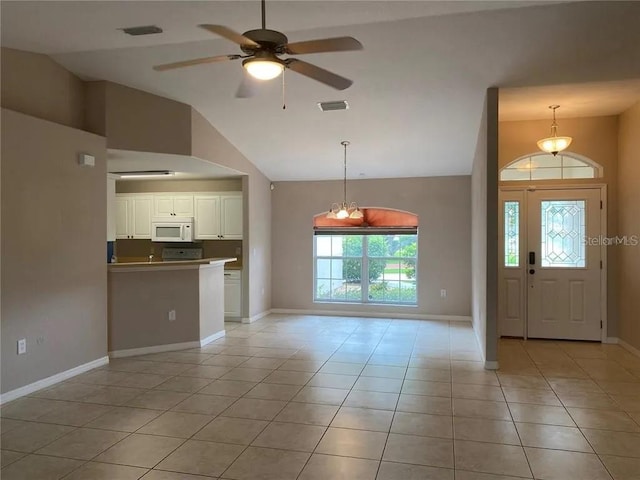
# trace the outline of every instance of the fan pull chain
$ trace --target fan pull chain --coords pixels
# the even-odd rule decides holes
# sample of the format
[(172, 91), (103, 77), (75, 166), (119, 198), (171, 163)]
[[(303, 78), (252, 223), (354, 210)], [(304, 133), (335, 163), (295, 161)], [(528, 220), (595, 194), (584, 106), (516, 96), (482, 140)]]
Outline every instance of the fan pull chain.
[(286, 69), (284, 69), (282, 73), (282, 98), (283, 104), (282, 109), (285, 110), (286, 110), (285, 90), (285, 73)]

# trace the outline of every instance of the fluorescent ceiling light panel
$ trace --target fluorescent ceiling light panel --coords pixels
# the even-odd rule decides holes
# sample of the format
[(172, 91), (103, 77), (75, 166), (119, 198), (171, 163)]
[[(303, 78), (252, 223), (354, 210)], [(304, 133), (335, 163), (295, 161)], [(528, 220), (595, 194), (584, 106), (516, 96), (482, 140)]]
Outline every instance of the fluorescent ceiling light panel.
[(171, 176), (175, 175), (175, 172), (166, 170), (160, 170), (158, 171), (141, 171), (119, 172), (110, 172), (119, 175), (120, 179), (130, 178), (139, 178), (162, 177)]

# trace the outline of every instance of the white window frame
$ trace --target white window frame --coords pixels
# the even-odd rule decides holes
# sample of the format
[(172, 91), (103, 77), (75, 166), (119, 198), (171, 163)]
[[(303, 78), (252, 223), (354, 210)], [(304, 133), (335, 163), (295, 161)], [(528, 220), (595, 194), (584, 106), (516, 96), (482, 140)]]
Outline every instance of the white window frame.
[[(415, 257), (396, 257), (392, 256), (380, 257), (370, 257), (366, 254), (368, 250), (368, 239), (370, 235), (355, 232), (351, 233), (342, 231), (337, 231), (326, 236), (346, 236), (351, 235), (363, 237), (362, 251), (363, 253), (361, 257), (347, 256), (317, 256), (317, 235), (313, 235), (313, 303), (372, 305), (403, 306), (414, 307), (418, 305), (418, 273), (419, 257), (417, 247)], [(397, 261), (401, 264), (405, 260), (415, 260), (415, 275), (413, 281), (415, 282), (416, 294), (415, 301), (411, 302), (374, 300), (369, 298), (369, 288), (370, 284), (368, 270), (369, 272), (369, 260), (372, 258), (378, 260)], [(337, 300), (321, 298), (317, 297), (318, 276), (317, 267), (318, 259), (334, 260), (339, 259), (348, 260), (352, 259), (361, 261), (361, 279), (366, 279), (366, 281), (361, 281), (361, 295), (360, 300)], [(416, 245), (418, 241), (418, 231), (409, 235), (415, 235)], [(380, 232), (372, 235), (385, 235), (390, 234), (387, 232)], [(397, 235), (407, 235), (407, 233), (400, 233)]]

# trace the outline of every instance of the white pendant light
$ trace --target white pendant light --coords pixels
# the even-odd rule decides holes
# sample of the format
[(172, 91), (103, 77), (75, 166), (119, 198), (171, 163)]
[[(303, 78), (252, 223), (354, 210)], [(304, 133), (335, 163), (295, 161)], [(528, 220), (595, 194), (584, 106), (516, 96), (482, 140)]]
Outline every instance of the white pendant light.
[(333, 203), (327, 214), (327, 218), (334, 219), (345, 219), (349, 218), (354, 219), (360, 219), (364, 216), (362, 212), (355, 202), (347, 203), (347, 146), (351, 143), (348, 141), (342, 141), (341, 144), (344, 148), (344, 178), (343, 182), (344, 200), (340, 203)]
[(564, 150), (572, 143), (572, 137), (564, 136), (561, 137), (557, 136), (557, 127), (555, 111), (560, 105), (552, 105), (548, 107), (553, 110), (553, 122), (551, 126), (551, 136), (540, 140), (537, 143), (538, 147), (544, 152), (553, 154), (555, 156), (559, 152)]

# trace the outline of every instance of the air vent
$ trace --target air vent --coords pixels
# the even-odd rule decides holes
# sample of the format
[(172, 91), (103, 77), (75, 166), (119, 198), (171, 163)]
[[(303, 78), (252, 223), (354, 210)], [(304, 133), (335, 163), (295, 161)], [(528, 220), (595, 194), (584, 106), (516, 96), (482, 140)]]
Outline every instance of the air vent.
[(137, 36), (155, 34), (162, 33), (163, 31), (160, 27), (153, 25), (146, 26), (140, 26), (124, 28), (120, 29), (128, 35)]
[(349, 108), (347, 101), (341, 100), (342, 101), (319, 102), (318, 103), (319, 108), (323, 111), (345, 110)]

